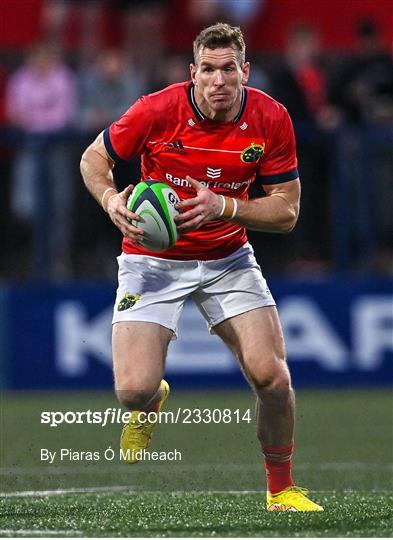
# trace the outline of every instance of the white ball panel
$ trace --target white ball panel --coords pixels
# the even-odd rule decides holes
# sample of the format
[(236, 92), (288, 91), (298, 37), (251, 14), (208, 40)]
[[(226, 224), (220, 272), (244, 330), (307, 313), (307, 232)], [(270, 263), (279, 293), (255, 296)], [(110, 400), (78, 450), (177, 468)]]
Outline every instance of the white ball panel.
[(144, 238), (142, 244), (146, 249), (157, 251), (162, 251), (166, 249), (170, 246), (170, 239), (164, 222), (151, 203), (145, 200), (138, 208), (137, 212), (140, 216), (141, 220), (137, 222), (133, 222), (133, 224), (144, 231)]

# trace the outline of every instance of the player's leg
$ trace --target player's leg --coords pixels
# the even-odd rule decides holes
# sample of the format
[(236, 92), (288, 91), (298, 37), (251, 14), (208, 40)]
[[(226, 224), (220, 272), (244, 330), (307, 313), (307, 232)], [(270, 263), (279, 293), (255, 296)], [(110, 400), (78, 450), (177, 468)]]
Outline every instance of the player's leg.
[(121, 438), (121, 447), (123, 451), (134, 451), (127, 461), (132, 463), (140, 459), (134, 453), (147, 447), (156, 423), (153, 415), (161, 408), (169, 393), (169, 386), (162, 378), (164, 369), (167, 347), (177, 328), (177, 323), (187, 296), (197, 285), (199, 277), (199, 266), (193, 262), (173, 261), (145, 256), (123, 254), (118, 258), (119, 268), (119, 282), (113, 314), (113, 352), (116, 395), (123, 405), (133, 411), (129, 423), (124, 427)]
[(164, 370), (167, 347), (173, 335), (172, 331), (156, 323), (129, 321), (121, 321), (113, 324), (112, 342), (115, 389), (118, 400), (129, 410), (143, 409), (151, 406), (162, 397), (162, 390), (160, 386)]
[[(237, 358), (248, 381), (254, 390), (257, 397), (257, 434), (262, 448), (289, 448), (293, 445), (294, 429), (294, 415), (295, 401), (289, 372), (285, 359), (285, 347), (281, 327), (275, 306), (271, 306), (252, 310), (229, 319), (214, 327), (214, 331), (221, 337)], [(293, 483), (289, 477), (288, 482)]]
[(123, 452), (123, 459), (129, 463), (135, 463), (141, 459), (141, 453), (149, 444), (157, 419), (148, 413), (158, 413), (168, 396), (169, 392), (169, 386), (162, 378), (164, 370), (167, 347), (172, 337), (172, 331), (156, 323), (128, 321), (114, 323), (112, 341), (115, 384), (115, 390), (119, 401), (132, 412), (129, 422), (124, 426), (121, 437), (120, 445)]
[(295, 402), (289, 370), (286, 363), (284, 341), (281, 327), (276, 308), (271, 306), (252, 310), (228, 319), (214, 327), (214, 331), (219, 335), (234, 353), (257, 396), (257, 428), (258, 438), (264, 455), (268, 486), (267, 503), (267, 510), (302, 511), (319, 511), (323, 509), (308, 498), (306, 491), (295, 486), (292, 477), (292, 457), (294, 442), (294, 418)]
[(302, 503), (296, 506), (318, 506), (305, 498), (298, 488), (292, 488), (291, 459), (293, 448), (294, 416), (294, 398), (289, 371), (286, 362), (283, 335), (274, 300), (254, 256), (250, 245), (246, 244), (230, 256), (217, 261), (206, 261), (203, 266), (205, 281), (192, 296), (208, 322), (209, 328), (221, 336), (237, 357), (246, 376), (257, 396), (257, 411), (258, 435), (265, 457), (269, 492), (280, 493), (279, 489), (296, 489), (296, 498), (302, 498)]

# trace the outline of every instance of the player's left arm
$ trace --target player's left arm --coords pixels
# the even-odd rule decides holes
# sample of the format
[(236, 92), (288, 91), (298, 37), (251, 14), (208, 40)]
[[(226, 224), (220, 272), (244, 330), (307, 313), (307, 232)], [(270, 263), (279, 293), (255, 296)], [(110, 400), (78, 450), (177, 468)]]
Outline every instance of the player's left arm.
[(179, 207), (182, 212), (176, 219), (177, 226), (180, 233), (198, 229), (206, 223), (214, 219), (226, 219), (237, 223), (247, 228), (266, 232), (287, 233), (293, 229), (298, 218), (300, 202), (300, 183), (299, 178), (278, 184), (263, 185), (266, 196), (246, 201), (236, 199), (236, 204), (233, 198), (216, 194), (193, 178), (187, 177), (188, 182), (192, 185), (196, 192), (196, 196), (179, 202)]
[(299, 215), (301, 186), (299, 178), (282, 183), (264, 186), (265, 197), (253, 199), (248, 201), (237, 200), (237, 210), (233, 221), (249, 229), (267, 232), (286, 233), (290, 232), (295, 226)]

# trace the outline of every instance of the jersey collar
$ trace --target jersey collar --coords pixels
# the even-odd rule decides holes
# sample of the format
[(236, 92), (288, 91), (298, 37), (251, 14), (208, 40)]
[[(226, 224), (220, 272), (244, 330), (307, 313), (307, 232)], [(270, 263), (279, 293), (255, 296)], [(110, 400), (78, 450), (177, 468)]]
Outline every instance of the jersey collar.
[[(191, 82), (189, 86), (189, 92), (188, 90), (190, 104), (196, 116), (197, 120), (201, 121), (207, 118), (203, 113), (198, 106), (196, 102), (195, 95), (194, 84)], [(242, 87), (242, 96), (239, 111), (236, 116), (232, 121), (233, 123), (237, 123), (240, 119), (245, 109), (247, 98), (247, 89), (244, 87)]]

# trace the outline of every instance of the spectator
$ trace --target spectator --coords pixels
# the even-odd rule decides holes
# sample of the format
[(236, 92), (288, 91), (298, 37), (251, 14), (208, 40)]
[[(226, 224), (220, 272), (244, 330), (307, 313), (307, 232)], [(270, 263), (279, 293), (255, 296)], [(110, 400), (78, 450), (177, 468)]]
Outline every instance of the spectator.
[[(81, 71), (79, 77), (80, 99), (80, 105), (78, 117), (78, 128), (86, 137), (86, 143), (89, 144), (92, 134), (102, 130), (125, 112), (133, 102), (147, 91), (143, 76), (128, 60), (124, 52), (117, 49), (106, 49), (98, 54), (93, 65)], [(76, 226), (80, 232), (78, 236), (78, 248), (75, 252), (75, 262), (80, 271), (94, 273), (95, 269), (100, 268), (101, 276), (104, 270), (109, 275), (113, 275), (112, 261), (107, 255), (116, 243), (116, 231), (105, 221), (97, 219), (97, 208), (83, 195), (78, 198), (79, 210), (76, 220)], [(131, 180), (136, 181), (139, 177), (139, 163), (136, 159), (125, 164), (117, 164), (114, 171), (118, 185), (128, 185)], [(90, 230), (91, 222), (97, 220), (96, 231), (96, 238), (92, 238), (84, 232)]]
[(257, 88), (269, 94), (272, 94), (272, 89), (270, 77), (262, 66), (260, 61), (255, 55), (251, 60), (251, 65), (250, 76), (249, 80), (247, 84), (252, 87)]
[(313, 28), (305, 24), (297, 24), (289, 34), (285, 55), (272, 71), (273, 96), (285, 105), (294, 121), (295, 130), (298, 136), (299, 161), (302, 184), (302, 202), (303, 210), (292, 241), (296, 243), (296, 251), (306, 263), (304, 267), (324, 266), (323, 260), (328, 257), (329, 208), (326, 202), (329, 196), (329, 149), (329, 140), (324, 128), (334, 126), (336, 122), (328, 100), (327, 76), (320, 60), (320, 46), (318, 37)]
[(13, 213), (33, 226), (33, 266), (32, 273), (35, 278), (63, 278), (69, 276), (71, 269), (71, 216), (73, 185), (74, 178), (71, 169), (70, 143), (66, 136), (67, 131), (74, 119), (76, 108), (76, 84), (74, 75), (53, 50), (43, 45), (35, 47), (28, 56), (23, 66), (10, 77), (6, 93), (6, 109), (10, 124), (21, 131), (22, 143), (15, 158), (11, 191), (11, 204)]
[(82, 128), (95, 132), (107, 126), (121, 115), (139, 96), (144, 94), (146, 90), (143, 78), (137, 71), (128, 65), (122, 52), (115, 49), (106, 49), (99, 54), (92, 68), (82, 72), (80, 76), (80, 112), (77, 118)]
[(7, 272), (7, 266), (12, 258), (10, 251), (11, 243), (11, 235), (10, 233), (13, 228), (11, 222), (11, 218), (9, 210), (9, 189), (10, 165), (12, 158), (12, 152), (7, 143), (9, 139), (6, 127), (5, 96), (8, 75), (4, 65), (0, 61), (0, 173), (2, 180), (2, 195), (0, 201), (0, 229), (2, 232), (2, 245), (0, 261), (0, 273)]
[(382, 49), (380, 32), (376, 24), (370, 20), (360, 22), (357, 28), (357, 51), (343, 65), (343, 70), (339, 70), (332, 86), (332, 99), (341, 109), (347, 120), (352, 123), (373, 122), (388, 122), (393, 120), (393, 64), (391, 56)]
[(346, 212), (346, 232), (336, 231), (336, 251), (345, 262), (347, 268), (356, 262), (361, 270), (374, 269), (381, 273), (391, 272), (393, 223), (391, 199), (387, 195), (391, 189), (392, 167), (392, 137), (391, 124), (393, 120), (393, 64), (391, 56), (383, 50), (379, 27), (371, 20), (363, 20), (356, 26), (357, 46), (355, 52), (342, 63), (331, 86), (332, 101), (339, 107), (345, 121), (341, 130), (338, 149), (342, 158), (340, 186), (336, 191), (332, 206), (334, 222), (340, 223), (340, 213)]
[(42, 16), (41, 20), (43, 40), (54, 45), (60, 50), (65, 51), (69, 49), (69, 32), (76, 39), (78, 62), (83, 64), (91, 60), (101, 41), (100, 25), (103, 17), (103, 0), (44, 0), (42, 8)]
[(326, 74), (320, 63), (319, 52), (319, 40), (314, 30), (305, 24), (301, 24), (294, 27), (290, 33), (283, 62), (279, 62), (274, 74), (274, 96), (287, 107), (292, 117), (296, 120), (317, 123), (324, 117), (328, 104), (327, 97), (328, 91)]
[(167, 55), (157, 71), (156, 77), (156, 81), (153, 82), (153, 90), (160, 90), (167, 86), (190, 79), (190, 72), (187, 63), (187, 58), (180, 55)]
[(123, 27), (124, 38), (123, 43), (126, 53), (141, 74), (142, 72), (146, 78), (150, 78), (158, 67), (163, 59), (165, 51), (164, 32), (164, 24), (168, 0), (112, 0), (111, 6), (117, 7), (120, 13), (119, 17)]
[(196, 26), (202, 26), (207, 23), (211, 23), (221, 19), (232, 22), (230, 24), (241, 25), (247, 29), (249, 23), (254, 21), (257, 15), (260, 15), (264, 7), (266, 0), (191, 0), (189, 4), (189, 13)]

